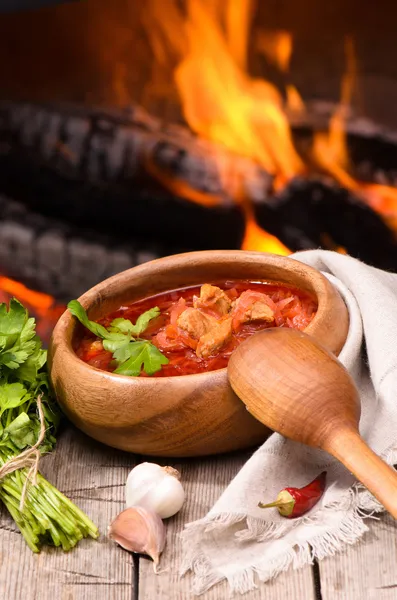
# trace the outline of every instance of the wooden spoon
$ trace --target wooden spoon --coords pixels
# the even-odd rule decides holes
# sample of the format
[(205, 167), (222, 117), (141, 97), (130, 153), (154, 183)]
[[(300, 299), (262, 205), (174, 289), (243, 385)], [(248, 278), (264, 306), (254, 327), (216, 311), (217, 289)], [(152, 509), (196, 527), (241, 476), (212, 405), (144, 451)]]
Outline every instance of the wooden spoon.
[(272, 328), (256, 334), (238, 346), (229, 360), (228, 375), (232, 387), (254, 417), (273, 430), (291, 439), (326, 451), (335, 457), (354, 474), (396, 519), (397, 517), (397, 473), (369, 448), (359, 434), (360, 402), (357, 389), (350, 375), (340, 362), (326, 349), (308, 335), (294, 329)]

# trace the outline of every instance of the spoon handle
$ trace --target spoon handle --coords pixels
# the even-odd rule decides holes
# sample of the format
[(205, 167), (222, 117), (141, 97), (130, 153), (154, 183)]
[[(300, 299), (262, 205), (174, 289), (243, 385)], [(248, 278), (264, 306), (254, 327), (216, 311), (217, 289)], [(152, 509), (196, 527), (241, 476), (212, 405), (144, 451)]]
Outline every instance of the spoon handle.
[(397, 519), (397, 472), (372, 451), (357, 432), (351, 429), (347, 428), (341, 430), (326, 444), (322, 447), (331, 454), (347, 467), (350, 472), (372, 493), (393, 517)]

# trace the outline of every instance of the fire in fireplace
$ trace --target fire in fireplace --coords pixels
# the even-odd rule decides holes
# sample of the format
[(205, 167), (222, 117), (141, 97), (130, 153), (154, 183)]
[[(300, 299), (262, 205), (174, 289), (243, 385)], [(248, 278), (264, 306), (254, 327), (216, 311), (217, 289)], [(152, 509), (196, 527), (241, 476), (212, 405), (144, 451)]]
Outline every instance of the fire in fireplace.
[[(389, 67), (368, 43), (369, 13), (361, 24), (341, 0), (327, 7), (308, 7), (297, 15), (294, 1), (256, 3), (252, 0), (151, 0), (147, 2), (90, 0), (3, 17), (0, 23), (0, 52), (12, 43), (16, 50), (0, 68), (2, 87), (0, 108), (0, 272), (63, 302), (77, 295), (106, 276), (159, 255), (204, 248), (244, 248), (285, 254), (297, 250), (319, 247), (345, 252), (382, 268), (397, 269), (397, 128), (387, 110), (364, 110), (359, 100), (375, 58), (382, 77)], [(386, 88), (380, 76), (375, 96), (382, 95)], [(384, 31), (388, 20), (386, 15), (376, 31)], [(397, 82), (397, 73), (387, 79)]]

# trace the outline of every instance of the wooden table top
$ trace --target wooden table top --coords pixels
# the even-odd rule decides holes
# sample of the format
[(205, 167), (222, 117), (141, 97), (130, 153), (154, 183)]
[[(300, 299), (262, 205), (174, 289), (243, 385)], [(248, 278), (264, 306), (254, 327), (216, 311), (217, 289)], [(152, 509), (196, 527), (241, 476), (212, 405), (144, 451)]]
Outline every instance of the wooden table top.
[[(250, 455), (246, 453), (206, 459), (168, 460), (167, 463), (180, 470), (187, 495), (185, 505), (178, 515), (167, 523), (167, 543), (160, 565), (164, 571), (158, 575), (154, 575), (151, 561), (134, 557), (107, 539), (106, 534), (108, 524), (124, 507), (124, 486), (129, 469), (146, 458), (110, 449), (86, 437), (68, 424), (60, 435), (57, 451), (42, 461), (42, 473), (79, 506), (96, 522), (101, 532), (100, 541), (84, 540), (70, 553), (64, 553), (58, 549), (48, 549), (36, 556), (30, 551), (5, 509), (0, 509), (0, 600), (178, 600), (193, 599), (190, 576), (179, 579), (178, 570), (181, 560), (179, 544), (175, 540), (184, 523), (203, 517)], [(395, 600), (397, 596), (397, 524), (390, 516), (382, 515), (379, 520), (367, 519), (369, 530), (362, 540), (342, 553), (300, 570), (289, 570), (270, 583), (260, 584), (256, 590), (241, 597), (248, 600)], [(230, 596), (226, 584), (220, 584), (201, 596), (199, 600), (223, 600)]]

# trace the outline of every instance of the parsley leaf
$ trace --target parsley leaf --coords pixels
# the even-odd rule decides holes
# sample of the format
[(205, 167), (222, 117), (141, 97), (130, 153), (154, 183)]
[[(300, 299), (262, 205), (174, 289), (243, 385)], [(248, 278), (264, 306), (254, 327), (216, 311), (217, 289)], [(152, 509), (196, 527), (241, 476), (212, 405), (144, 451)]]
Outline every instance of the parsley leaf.
[(41, 343), (39, 337), (35, 334), (33, 341), (35, 343), (35, 347), (33, 351), (23, 363), (24, 364), (19, 365), (14, 374), (16, 378), (18, 378), (26, 382), (33, 384), (36, 382), (39, 376), (38, 374), (40, 370), (46, 364), (47, 354), (46, 350), (41, 349)]
[(14, 349), (9, 351), (2, 354), (1, 358), (1, 362), (7, 367), (11, 369), (16, 369), (24, 362), (28, 359), (30, 352), (26, 350)]
[(18, 407), (25, 402), (25, 396), (27, 391), (22, 383), (7, 383), (5, 382), (0, 385), (0, 417), (6, 410)]
[(149, 342), (145, 341), (130, 343), (130, 357), (118, 366), (118, 367), (114, 372), (117, 374), (133, 376), (138, 376), (141, 372), (143, 365), (143, 369), (148, 375), (152, 375), (159, 370), (163, 364), (166, 364), (170, 361), (162, 354), (158, 348)]
[(160, 315), (160, 310), (158, 307), (154, 307), (141, 314), (138, 318), (134, 326), (131, 321), (123, 318), (119, 318), (112, 320), (111, 327), (119, 330), (124, 333), (129, 333), (134, 336), (138, 337), (145, 331), (148, 326), (150, 321)]
[(8, 336), (16, 334), (20, 334), (24, 326), (28, 319), (27, 311), (19, 301), (12, 297), (9, 304), (9, 311), (7, 311), (7, 307), (5, 303), (0, 304), (0, 336)]
[(40, 424), (38, 420), (29, 417), (26, 412), (22, 412), (19, 416), (14, 419), (9, 426), (4, 429), (4, 433), (9, 435), (7, 436), (17, 448), (22, 450), (28, 446), (33, 446), (39, 436), (40, 428)]
[(119, 350), (121, 350), (130, 343), (131, 339), (132, 338), (128, 335), (123, 335), (123, 339), (119, 340), (103, 340), (103, 345), (104, 349), (110, 352), (114, 353)]
[(125, 338), (124, 334), (112, 332), (109, 332), (106, 328), (99, 324), (93, 321), (89, 320), (86, 312), (78, 300), (71, 300), (67, 306), (71, 313), (90, 331), (95, 335), (100, 338), (109, 340), (114, 341), (125, 341)]
[(95, 335), (103, 340), (103, 346), (105, 350), (112, 352), (113, 358), (118, 365), (114, 373), (132, 376), (139, 376), (143, 367), (146, 374), (152, 375), (159, 370), (163, 364), (168, 364), (168, 360), (157, 347), (147, 340), (136, 340), (147, 328), (150, 321), (160, 315), (160, 309), (156, 307), (150, 309), (139, 316), (134, 325), (129, 319), (119, 318), (114, 319), (110, 326), (110, 331), (101, 325), (89, 320), (85, 310), (76, 299), (68, 303), (69, 311), (88, 329)]
[[(28, 318), (27, 310), (16, 300), (12, 299), (10, 303), (10, 308), (8, 312), (5, 304), (0, 304), (0, 329), (1, 333), (0, 342), (0, 364), (10, 369), (17, 369), (31, 357), (41, 345), (39, 338), (35, 335), (35, 322), (34, 318)], [(44, 364), (40, 364), (40, 368)], [(16, 330), (19, 326), (19, 331)]]
[[(132, 350), (136, 345), (140, 343), (139, 341), (130, 341), (126, 335), (127, 341), (123, 344), (119, 343), (117, 347), (114, 345), (113, 353), (113, 357), (118, 364), (123, 362), (128, 359), (131, 355)], [(105, 348), (105, 342), (104, 345)]]
[[(9, 307), (4, 303), (0, 304), (0, 446), (14, 452), (17, 448), (22, 449), (30, 445), (40, 428), (37, 412), (37, 394), (42, 392), (42, 404), (46, 422), (46, 437), (39, 449), (51, 449), (55, 442), (54, 434), (59, 422), (59, 410), (51, 398), (48, 385), (47, 374), (43, 369), (45, 365), (47, 354), (41, 347), (41, 342), (35, 331), (35, 318), (29, 318), (27, 309), (14, 297), (9, 303)], [(24, 418), (30, 433), (26, 430), (15, 438), (19, 443), (13, 442), (12, 435), (22, 427)], [(23, 413), (28, 417), (20, 417)], [(27, 419), (31, 421), (29, 426)]]

